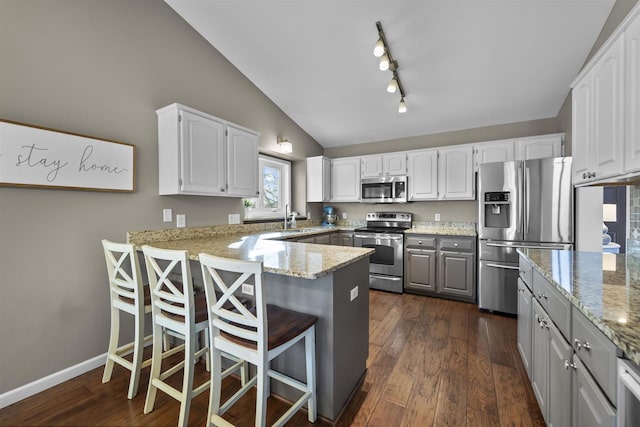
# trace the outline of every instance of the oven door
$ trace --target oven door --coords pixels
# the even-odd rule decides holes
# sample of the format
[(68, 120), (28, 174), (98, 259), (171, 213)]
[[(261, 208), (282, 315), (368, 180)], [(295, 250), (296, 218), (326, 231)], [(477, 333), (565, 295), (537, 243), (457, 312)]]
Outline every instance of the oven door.
[(354, 246), (359, 247), (371, 248), (376, 251), (370, 257), (370, 273), (384, 275), (399, 276), (403, 276), (403, 236), (399, 234), (369, 233), (356, 232), (354, 236)]

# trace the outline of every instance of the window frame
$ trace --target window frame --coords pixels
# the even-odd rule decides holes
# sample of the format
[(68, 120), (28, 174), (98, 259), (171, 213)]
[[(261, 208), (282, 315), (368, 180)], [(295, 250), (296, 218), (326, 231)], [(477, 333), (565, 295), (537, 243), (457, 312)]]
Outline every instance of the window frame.
[[(242, 200), (245, 205), (244, 218), (250, 220), (283, 218), (285, 213), (285, 205), (291, 206), (291, 162), (280, 158), (259, 154), (259, 169), (258, 173), (259, 177), (259, 196), (256, 198), (246, 198)], [(276, 208), (263, 208), (264, 192), (263, 170), (265, 166), (274, 167), (280, 170), (280, 189), (279, 206)], [(253, 201), (255, 206), (247, 209), (245, 202), (247, 201)]]

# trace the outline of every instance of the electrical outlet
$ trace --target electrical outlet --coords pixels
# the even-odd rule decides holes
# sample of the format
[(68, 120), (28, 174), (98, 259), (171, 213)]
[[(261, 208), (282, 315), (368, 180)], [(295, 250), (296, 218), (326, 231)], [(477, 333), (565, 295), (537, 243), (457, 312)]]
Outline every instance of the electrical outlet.
[(347, 214), (348, 213), (344, 212), (342, 214), (342, 219), (345, 220), (347, 219)]
[(180, 228), (186, 227), (186, 215), (184, 214), (180, 214), (176, 215), (176, 225), (179, 229)]
[(163, 209), (163, 222), (172, 222), (172, 209)]
[(350, 295), (350, 301), (352, 301), (358, 297), (358, 286), (357, 286), (352, 289), (351, 288)]
[(228, 224), (240, 224), (240, 214), (229, 214), (228, 217)]
[(254, 294), (254, 289), (253, 285), (249, 284), (243, 283), (241, 289), (241, 291), (243, 294), (253, 296)]
[(441, 219), (440, 213), (435, 213), (435, 221), (440, 221)]

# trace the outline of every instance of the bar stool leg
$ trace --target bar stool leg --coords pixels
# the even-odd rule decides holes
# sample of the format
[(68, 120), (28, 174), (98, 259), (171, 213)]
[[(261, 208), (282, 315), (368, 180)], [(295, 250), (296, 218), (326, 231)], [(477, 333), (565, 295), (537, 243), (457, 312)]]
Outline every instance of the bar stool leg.
[(266, 422), (267, 396), (268, 384), (269, 378), (267, 374), (269, 363), (266, 356), (266, 351), (258, 358), (257, 371), (256, 409), (255, 426), (259, 427), (265, 426)]
[(308, 420), (313, 423), (316, 421), (317, 417), (316, 392), (316, 377), (315, 354), (315, 324), (306, 332), (305, 341), (306, 366), (307, 386), (311, 392), (311, 396), (308, 400)]
[(162, 328), (158, 325), (154, 323), (153, 330), (153, 337), (152, 360), (151, 369), (147, 393), (144, 409), (143, 413), (147, 414), (153, 410), (157, 389), (157, 388), (154, 384), (154, 380), (159, 379), (162, 361)]
[(114, 361), (111, 359), (110, 355), (116, 353), (118, 345), (119, 333), (119, 310), (112, 308), (111, 312), (110, 329), (110, 336), (108, 349), (107, 358), (103, 375), (102, 382), (103, 383), (110, 381), (114, 365)]
[(193, 381), (195, 358), (194, 359), (196, 336), (192, 333), (185, 336), (185, 356), (184, 373), (182, 391), (182, 396), (178, 426), (186, 427), (188, 423), (188, 416), (191, 402), (193, 395)]
[(135, 324), (134, 353), (133, 351), (132, 370), (128, 393), (128, 399), (132, 399), (137, 393), (140, 374), (143, 356), (144, 340), (144, 332), (141, 328), (141, 322), (136, 321)]

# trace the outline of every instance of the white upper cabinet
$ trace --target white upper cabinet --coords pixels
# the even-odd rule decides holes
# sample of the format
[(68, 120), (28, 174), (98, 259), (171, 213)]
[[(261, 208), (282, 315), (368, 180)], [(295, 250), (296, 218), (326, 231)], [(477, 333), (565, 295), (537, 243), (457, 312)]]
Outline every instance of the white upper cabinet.
[(178, 104), (172, 104), (158, 110), (159, 194), (164, 195), (177, 194), (246, 197), (255, 197), (258, 190), (258, 133), (237, 126), (218, 118)]
[(407, 152), (398, 152), (396, 153), (382, 154), (383, 174), (386, 175), (407, 175)]
[(259, 194), (259, 188), (258, 135), (254, 133), (235, 126), (229, 125), (227, 128), (227, 165), (228, 187), (227, 192), (229, 196), (250, 197), (257, 197)]
[(624, 121), (624, 34), (621, 34), (608, 48), (595, 64), (592, 69), (575, 84), (573, 90), (573, 136), (573, 183), (578, 184), (622, 174), (624, 167)]
[(328, 202), (331, 198), (331, 160), (323, 156), (317, 156), (315, 157), (310, 157), (306, 159), (307, 167), (307, 202)]
[(495, 162), (500, 162), (511, 161), (515, 159), (514, 150), (514, 142), (510, 139), (505, 141), (495, 141), (478, 144), (476, 147), (476, 163), (481, 164)]
[(372, 178), (393, 175), (406, 175), (407, 171), (406, 154), (405, 152), (396, 152), (392, 153), (384, 154), (361, 156), (361, 178)]
[(338, 202), (360, 202), (360, 161), (360, 157), (350, 157), (346, 158), (333, 159), (331, 162), (331, 201)]
[(511, 139), (485, 142), (475, 144), (475, 162), (477, 171), (480, 164), (495, 162), (502, 162), (516, 160), (527, 160), (543, 158), (558, 157), (562, 156), (563, 133), (553, 134)]
[(636, 17), (626, 30), (625, 35), (625, 67), (626, 71), (625, 80), (625, 91), (626, 96), (625, 111), (625, 172), (634, 172), (640, 170), (640, 17)]
[(563, 155), (562, 147), (564, 134), (560, 133), (560, 134), (545, 135), (518, 139), (514, 143), (515, 160), (529, 160), (545, 158), (559, 157)]
[(369, 178), (383, 176), (382, 155), (369, 155), (367, 156), (362, 156), (360, 169), (362, 178)]
[(438, 149), (426, 149), (428, 150), (411, 151), (407, 153), (408, 201), (438, 200)]
[(469, 144), (449, 148), (439, 149), (438, 170), (438, 183), (439, 199), (444, 200), (475, 200), (475, 190), (473, 152), (473, 146)]

